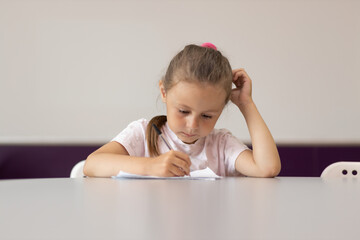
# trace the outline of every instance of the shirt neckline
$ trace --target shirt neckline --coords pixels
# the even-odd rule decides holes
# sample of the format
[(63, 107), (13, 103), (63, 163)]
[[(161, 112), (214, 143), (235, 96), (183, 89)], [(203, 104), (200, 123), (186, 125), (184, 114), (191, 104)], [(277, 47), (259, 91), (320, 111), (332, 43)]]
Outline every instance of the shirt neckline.
[(175, 133), (171, 130), (168, 124), (168, 122), (166, 122), (164, 126), (166, 129), (166, 131), (170, 136), (173, 142), (175, 142), (175, 144), (178, 144), (182, 146), (183, 148), (188, 149), (198, 148), (199, 146), (203, 145), (204, 142), (206, 137), (199, 138), (196, 142), (191, 144), (185, 143), (179, 139)]

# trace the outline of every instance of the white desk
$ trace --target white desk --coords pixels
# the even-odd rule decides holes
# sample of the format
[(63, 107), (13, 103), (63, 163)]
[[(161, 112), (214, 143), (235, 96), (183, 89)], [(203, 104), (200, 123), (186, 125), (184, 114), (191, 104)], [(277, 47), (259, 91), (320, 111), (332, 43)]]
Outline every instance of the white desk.
[(345, 180), (324, 181), (319, 178), (283, 178), (267, 179), (245, 178), (229, 178), (213, 181), (177, 180), (143, 180), (87, 179), (63, 179), (0, 180), (0, 239), (164, 239), (168, 240), (187, 239), (345, 239), (360, 239), (360, 181), (355, 179)]

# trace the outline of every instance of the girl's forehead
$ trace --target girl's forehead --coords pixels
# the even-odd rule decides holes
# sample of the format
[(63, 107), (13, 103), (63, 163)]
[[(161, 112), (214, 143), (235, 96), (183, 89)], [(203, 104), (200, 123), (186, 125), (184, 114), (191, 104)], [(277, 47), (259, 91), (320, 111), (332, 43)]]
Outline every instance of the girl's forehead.
[(178, 81), (167, 93), (167, 98), (173, 103), (191, 108), (195, 110), (208, 111), (222, 111), (225, 104), (226, 92), (220, 84), (215, 85), (206, 83), (202, 83), (183, 81)]

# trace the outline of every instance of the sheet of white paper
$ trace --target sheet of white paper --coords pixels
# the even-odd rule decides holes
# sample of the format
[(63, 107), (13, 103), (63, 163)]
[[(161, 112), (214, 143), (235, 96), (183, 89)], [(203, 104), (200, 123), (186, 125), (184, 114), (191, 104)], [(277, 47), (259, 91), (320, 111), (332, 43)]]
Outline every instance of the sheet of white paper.
[(200, 170), (198, 170), (190, 172), (190, 176), (193, 177), (201, 178), (204, 177), (206, 177), (221, 178), (213, 172), (208, 166), (207, 168)]
[(132, 174), (121, 171), (119, 173), (117, 176), (113, 176), (113, 178), (117, 178), (136, 179), (182, 179), (187, 180), (185, 179), (194, 180), (213, 180), (220, 179), (221, 177), (215, 174), (211, 169), (207, 167), (207, 168), (190, 172), (190, 176), (178, 177), (165, 177), (151, 176), (147, 176)]

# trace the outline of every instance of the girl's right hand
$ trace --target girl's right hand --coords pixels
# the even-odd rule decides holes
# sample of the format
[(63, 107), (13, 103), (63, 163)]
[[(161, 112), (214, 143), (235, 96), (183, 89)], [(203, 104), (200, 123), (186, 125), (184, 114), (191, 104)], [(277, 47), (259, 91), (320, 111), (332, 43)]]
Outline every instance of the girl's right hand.
[(190, 159), (188, 155), (182, 152), (171, 150), (171, 151), (156, 157), (149, 159), (148, 163), (148, 171), (149, 175), (155, 176), (168, 177), (182, 177), (190, 174), (190, 169), (191, 163)]

